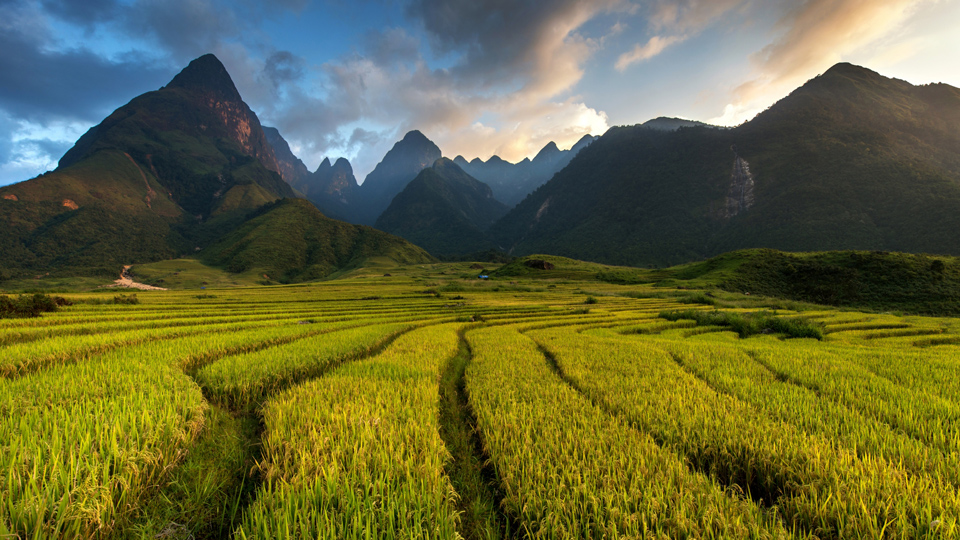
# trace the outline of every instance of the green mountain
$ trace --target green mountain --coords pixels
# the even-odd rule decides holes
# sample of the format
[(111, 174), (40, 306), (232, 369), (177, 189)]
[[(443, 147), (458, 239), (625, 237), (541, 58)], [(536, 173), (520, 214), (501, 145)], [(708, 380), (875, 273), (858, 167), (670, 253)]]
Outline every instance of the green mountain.
[(255, 212), (240, 226), (203, 251), (200, 259), (205, 263), (237, 273), (253, 272), (281, 282), (293, 282), (319, 279), (340, 270), (358, 267), (372, 258), (388, 258), (398, 264), (415, 264), (433, 262), (433, 258), (423, 250), (400, 238), (366, 226), (354, 225), (325, 217), (311, 202), (300, 199), (284, 199), (263, 206)]
[(375, 227), (402, 237), (436, 255), (446, 255), (472, 253), (494, 248), (494, 244), (487, 239), (485, 232), (494, 221), (506, 213), (507, 207), (494, 198), (490, 187), (465, 173), (462, 169), (449, 159), (440, 158), (429, 168), (423, 170), (393, 200), (376, 222)]
[[(288, 147), (280, 160), (254, 112), (244, 103), (225, 68), (213, 54), (195, 59), (164, 88), (138, 96), (84, 134), (61, 159), (57, 170), (0, 190), (0, 279), (34, 276), (115, 276), (123, 264), (150, 262), (199, 253), (205, 258), (233, 268), (246, 267), (248, 259), (233, 261), (223, 256), (224, 247), (209, 256), (201, 250), (249, 229), (250, 212), (270, 203), (297, 195), (278, 171), (286, 171), (294, 182), (298, 164)], [(294, 241), (278, 227), (267, 224), (273, 218), (289, 221), (289, 211), (299, 203), (290, 202), (269, 213), (257, 213), (257, 231), (272, 231), (275, 242), (299, 246), (311, 254), (306, 259), (296, 256), (283, 263), (282, 275), (288, 279), (327, 275), (332, 264), (350, 263), (352, 255), (369, 255), (379, 245), (390, 251), (419, 252), (414, 246), (396, 247), (397, 239), (384, 240), (371, 231), (353, 231), (348, 224), (333, 225), (324, 218), (309, 217), (308, 224), (296, 225), (303, 240), (339, 243), (312, 245)], [(300, 261), (309, 266), (296, 270), (290, 261)], [(262, 242), (271, 241), (263, 232), (257, 238)], [(332, 229), (354, 232), (330, 234)], [(275, 272), (279, 262), (267, 267)], [(336, 256), (316, 255), (328, 251)]]
[(837, 64), (750, 121), (732, 130), (690, 126), (667, 132), (640, 126), (614, 128), (577, 155), (570, 164), (493, 226), (491, 235), (513, 254), (550, 253), (590, 260), (641, 266), (668, 266), (742, 248), (766, 247), (791, 251), (843, 250), (847, 249), (960, 254), (960, 137), (960, 90), (943, 84), (915, 86), (848, 64)]

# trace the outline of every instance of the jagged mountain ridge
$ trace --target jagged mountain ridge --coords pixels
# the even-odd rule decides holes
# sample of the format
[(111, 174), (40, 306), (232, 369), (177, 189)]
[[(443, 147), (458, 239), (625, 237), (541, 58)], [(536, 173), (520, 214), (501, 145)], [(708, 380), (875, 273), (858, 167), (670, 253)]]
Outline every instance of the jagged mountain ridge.
[(477, 158), (469, 162), (461, 156), (455, 157), (454, 162), (467, 173), (490, 186), (496, 198), (509, 207), (514, 206), (538, 187), (546, 182), (562, 169), (584, 148), (595, 141), (598, 137), (587, 134), (568, 150), (560, 150), (553, 141), (544, 146), (532, 160), (526, 158), (515, 164), (506, 161), (495, 155), (485, 162)]
[(0, 279), (37, 273), (114, 276), (121, 265), (154, 261), (193, 253), (212, 244), (246, 222), (260, 206), (297, 195), (279, 175), (282, 168), (257, 116), (242, 100), (227, 71), (214, 55), (205, 55), (191, 62), (166, 86), (135, 98), (85, 133), (63, 157), (57, 170), (27, 181), (0, 188), (0, 223), (7, 233), (0, 236)]
[(579, 155), (562, 171), (515, 208), (490, 230), (500, 245), (514, 254), (549, 253), (616, 264), (663, 266), (699, 259), (740, 248), (766, 247), (794, 251), (855, 249), (960, 254), (960, 237), (953, 232), (960, 226), (960, 135), (954, 127), (960, 122), (960, 90), (946, 85), (914, 86), (850, 64), (838, 64), (745, 124), (733, 129), (688, 128), (663, 132), (640, 126), (613, 128)]
[(496, 247), (484, 233), (497, 219), (506, 213), (507, 207), (495, 199), (489, 186), (471, 177), (452, 161), (441, 157), (430, 167), (425, 169), (398, 194), (376, 222), (375, 227), (404, 238), (422, 247), (434, 255), (451, 255), (478, 252)]

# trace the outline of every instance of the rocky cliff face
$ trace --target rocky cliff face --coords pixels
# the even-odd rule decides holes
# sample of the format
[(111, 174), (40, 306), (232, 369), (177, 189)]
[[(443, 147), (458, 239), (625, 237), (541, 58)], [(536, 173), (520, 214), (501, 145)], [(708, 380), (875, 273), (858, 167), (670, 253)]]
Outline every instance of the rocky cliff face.
[(279, 172), (284, 181), (285, 181), (296, 189), (302, 184), (310, 173), (305, 164), (293, 154), (287, 142), (281, 135), (277, 129), (272, 127), (262, 126), (268, 142), (273, 149), (278, 162)]
[(730, 184), (727, 194), (724, 216), (726, 218), (731, 218), (749, 209), (754, 203), (754, 179), (747, 162), (737, 155), (734, 161)]

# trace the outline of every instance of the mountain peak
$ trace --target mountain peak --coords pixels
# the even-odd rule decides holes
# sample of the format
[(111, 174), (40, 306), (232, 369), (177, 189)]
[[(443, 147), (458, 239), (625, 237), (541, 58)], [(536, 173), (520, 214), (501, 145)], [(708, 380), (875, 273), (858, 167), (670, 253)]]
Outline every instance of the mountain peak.
[(544, 159), (553, 157), (561, 152), (558, 147), (554, 141), (550, 141), (549, 143), (542, 148), (534, 158), (534, 161), (539, 161)]
[[(343, 157), (339, 157), (333, 165), (333, 169), (344, 170), (349, 174), (353, 173), (352, 167), (349, 161)], [(329, 164), (329, 159), (324, 160)]]
[(187, 90), (205, 93), (213, 93), (223, 100), (230, 101), (243, 101), (227, 70), (216, 56), (212, 54), (206, 54), (190, 62), (166, 87), (171, 88), (182, 88)]
[(856, 74), (875, 73), (869, 69), (846, 62), (839, 62), (831, 67), (823, 73), (823, 75), (834, 74), (847, 74), (854, 73)]
[(320, 165), (318, 167), (315, 173), (315, 174), (320, 172), (320, 171), (324, 170), (324, 171), (332, 168), (332, 165), (329, 158), (325, 157), (322, 161)]
[(412, 130), (405, 134), (401, 142), (412, 143), (424, 143), (433, 144), (423, 133), (418, 130)]

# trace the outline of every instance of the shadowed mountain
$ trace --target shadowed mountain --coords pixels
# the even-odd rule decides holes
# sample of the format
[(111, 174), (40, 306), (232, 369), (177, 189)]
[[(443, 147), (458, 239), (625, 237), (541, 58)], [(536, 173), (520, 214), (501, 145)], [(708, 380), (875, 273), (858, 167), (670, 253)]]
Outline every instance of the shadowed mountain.
[(310, 201), (314, 203), (323, 213), (330, 217), (350, 221), (356, 210), (358, 185), (351, 166), (348, 160), (340, 157), (332, 165), (326, 157), (316, 171), (305, 181), (302, 191)]
[(526, 159), (515, 164), (510, 163), (495, 155), (485, 162), (477, 158), (468, 162), (461, 156), (455, 157), (454, 162), (466, 172), (475, 178), (489, 185), (497, 199), (510, 207), (514, 206), (538, 187), (546, 182), (567, 165), (579, 152), (598, 138), (591, 135), (585, 135), (570, 150), (560, 150), (554, 142), (548, 143), (532, 160)]
[(400, 238), (369, 227), (354, 225), (326, 217), (310, 202), (299, 199), (284, 199), (262, 207), (240, 226), (203, 251), (201, 258), (206, 264), (221, 267), (231, 272), (265, 274), (271, 279), (283, 282), (295, 282), (319, 279), (339, 270), (359, 267), (372, 258), (389, 259), (398, 264), (414, 264), (432, 262), (433, 258), (420, 248)]
[(291, 150), (289, 145), (276, 128), (263, 126), (263, 130), (269, 143), (273, 149), (278, 162), (279, 172), (282, 178), (295, 189), (302, 192), (298, 186), (302, 185), (310, 173), (306, 166)]
[(838, 64), (745, 124), (730, 130), (689, 127), (667, 132), (639, 126), (614, 128), (580, 154), (563, 170), (493, 226), (490, 233), (514, 254), (549, 253), (618, 264), (667, 266), (742, 248), (767, 247), (793, 251), (856, 249), (960, 254), (960, 136), (960, 90), (944, 84), (913, 86), (849, 64)]
[(278, 158), (283, 178), (300, 194), (312, 202), (328, 217), (350, 221), (353, 216), (358, 186), (349, 161), (340, 157), (333, 165), (327, 157), (322, 161), (317, 170), (311, 173), (302, 162), (291, 151), (288, 144), (275, 128), (264, 128)]
[(388, 152), (383, 159), (365, 179), (358, 189), (359, 199), (357, 206), (350, 214), (350, 222), (372, 225), (397, 194), (424, 169), (431, 166), (442, 155), (440, 149), (419, 131), (411, 131)]
[(115, 275), (122, 264), (155, 261), (197, 251), (244, 222), (251, 211), (275, 200), (296, 196), (292, 188), (280, 177), (281, 165), (256, 115), (244, 103), (224, 67), (214, 55), (205, 55), (193, 61), (166, 86), (135, 98), (84, 134), (60, 161), (58, 169), (28, 181), (0, 188), (0, 258), (1, 278), (46, 273), (66, 275)]
[(425, 169), (398, 194), (376, 222), (376, 228), (401, 236), (435, 255), (451, 255), (477, 252), (496, 247), (487, 238), (484, 231), (507, 211), (507, 207), (495, 199), (489, 186), (471, 177), (449, 159), (441, 158), (436, 161), (432, 167)]

